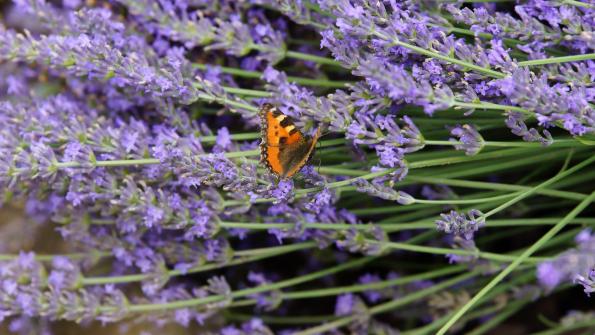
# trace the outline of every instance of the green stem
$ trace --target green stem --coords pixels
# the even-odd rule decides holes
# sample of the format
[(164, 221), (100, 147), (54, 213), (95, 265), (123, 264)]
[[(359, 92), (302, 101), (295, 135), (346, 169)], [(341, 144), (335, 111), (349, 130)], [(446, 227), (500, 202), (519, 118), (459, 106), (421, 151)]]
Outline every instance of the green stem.
[[(96, 258), (107, 257), (112, 256), (112, 253), (108, 252), (91, 251), (88, 253), (81, 253), (59, 254), (35, 254), (35, 260), (42, 262), (48, 262), (52, 261), (57, 257), (64, 257), (68, 258), (72, 260), (81, 260), (87, 258)], [(18, 258), (20, 255), (10, 254), (0, 254), (0, 261), (10, 261)]]
[(429, 200), (413, 198), (413, 203), (428, 204), (439, 205), (472, 204), (491, 202), (495, 201), (509, 198), (514, 196), (519, 193), (518, 193), (500, 195), (491, 197), (480, 198), (472, 199), (457, 199), (435, 200)]
[[(532, 280), (535, 275), (530, 271), (519, 275), (509, 282), (499, 285), (481, 300), (479, 303), (493, 305), (486, 309), (493, 308), (494, 303), (490, 301), (495, 297), (513, 288), (516, 288)], [(455, 312), (451, 312), (443, 317), (425, 326), (415, 329), (403, 332), (402, 335), (419, 335), (434, 334), (436, 329), (437, 329), (447, 321)], [(483, 315), (482, 311), (481, 311), (467, 313), (462, 320), (471, 320)], [(523, 268), (519, 268), (516, 270), (520, 270)]]
[(498, 313), (498, 314), (476, 328), (465, 334), (467, 335), (481, 335), (488, 331), (497, 326), (510, 317), (515, 314), (531, 301), (528, 300), (515, 300), (506, 306), (506, 308)]
[[(463, 162), (467, 162), (495, 158), (499, 158), (513, 153), (526, 152), (527, 148), (514, 148), (510, 149), (499, 150), (486, 153), (481, 153), (474, 156), (465, 156), (446, 158), (417, 162), (413, 162), (408, 164), (409, 169), (415, 169), (419, 168)], [(358, 177), (367, 180), (386, 175), (394, 171), (394, 169), (387, 169), (387, 170), (364, 174)], [(356, 178), (350, 178), (350, 179), (326, 184), (324, 188), (334, 188), (351, 185)], [(295, 192), (296, 196), (303, 196), (303, 195), (322, 190), (322, 187), (313, 187), (315, 188), (310, 188), (298, 190)], [(271, 199), (272, 202), (275, 199)]]
[(545, 244), (561, 230), (573, 219), (589, 205), (595, 198), (595, 191), (591, 195), (580, 203), (559, 222), (553, 227), (536, 242), (528, 248), (484, 287), (468, 302), (460, 309), (456, 313), (437, 333), (439, 335), (444, 335), (454, 324), (459, 319), (485, 295), (523, 262)]
[[(522, 141), (512, 142), (488, 141), (484, 141), (483, 144), (485, 146), (502, 147), (510, 147), (508, 148), (517, 147), (541, 148), (544, 146), (540, 143), (534, 142), (526, 142)], [(566, 147), (585, 146), (580, 142), (573, 139), (568, 139), (564, 140), (557, 140), (551, 145), (548, 147)], [(464, 143), (457, 141), (431, 140), (424, 140), (424, 145), (450, 146), (459, 145)]]
[(430, 57), (442, 60), (450, 63), (459, 65), (468, 68), (495, 78), (501, 79), (506, 77), (506, 75), (500, 72), (485, 68), (469, 62), (464, 61), (451, 57), (413, 45), (399, 40), (395, 37), (387, 36), (379, 32), (375, 32), (374, 34), (379, 37), (385, 40), (390, 41), (395, 45), (403, 47), (420, 54)]
[[(529, 165), (533, 165), (537, 162), (541, 161), (544, 162), (549, 159), (549, 162), (567, 155), (567, 151), (554, 151), (540, 154), (534, 154), (529, 157), (513, 159), (509, 161), (505, 161), (501, 163), (493, 163), (488, 165), (480, 164), (466, 164), (460, 167), (459, 166), (449, 167), (443, 167), (439, 169), (431, 169), (419, 171), (414, 171), (409, 176), (414, 175), (416, 176), (439, 175), (445, 178), (454, 178), (484, 175), (496, 171), (500, 172), (505, 170), (516, 169), (522, 166)], [(399, 184), (402, 186), (413, 184), (414, 183), (405, 180)], [(481, 156), (483, 154), (479, 154), (473, 157)], [(510, 158), (505, 156), (501, 158)], [(508, 150), (516, 150), (514, 149), (505, 149)], [(531, 152), (527, 151), (528, 155)]]
[[(445, 255), (454, 254), (452, 255), (474, 256), (480, 258), (504, 262), (511, 262), (517, 259), (517, 255), (507, 255), (488, 252), (476, 251), (471, 251), (459, 249), (443, 248), (414, 245), (396, 242), (381, 242), (373, 240), (366, 240), (366, 242), (380, 244), (386, 248), (432, 254)], [(523, 260), (529, 263), (535, 264), (549, 259), (551, 258), (535, 257), (533, 258), (527, 258)]]
[(228, 106), (243, 109), (254, 112), (259, 112), (259, 108), (249, 104), (241, 102), (228, 99), (224, 97), (220, 97), (208, 94), (203, 93), (199, 93), (196, 98), (210, 103), (215, 102)]
[(523, 61), (518, 63), (519, 66), (531, 66), (551, 64), (556, 64), (561, 63), (578, 61), (595, 59), (595, 53), (589, 53), (591, 54), (574, 55), (570, 56), (554, 57), (542, 59)]
[[(386, 312), (419, 300), (425, 297), (440, 291), (476, 276), (479, 273), (475, 271), (463, 274), (430, 287), (385, 303), (377, 305), (368, 310), (368, 314), (373, 315)], [(334, 321), (294, 333), (294, 335), (314, 335), (322, 333), (347, 325), (357, 317), (353, 316), (344, 317)]]
[[(384, 281), (380, 281), (367, 284), (361, 284), (348, 286), (338, 287), (282, 293), (282, 299), (285, 300), (308, 299), (314, 299), (329, 296), (335, 296), (349, 292), (354, 293), (370, 290), (377, 290), (406, 284), (420, 280), (425, 280), (460, 272), (467, 267), (460, 265), (455, 266), (450, 266), (436, 270), (419, 274), (412, 275)], [(232, 307), (236, 307), (252, 305), (257, 302), (253, 299), (239, 301), (234, 303)]]
[(577, 334), (569, 331), (582, 328), (589, 328), (586, 334), (591, 335), (593, 334), (593, 327), (595, 327), (595, 319), (590, 320), (575, 322), (570, 324), (557, 327), (553, 329), (549, 329), (544, 331), (533, 333), (530, 335), (547, 335), (570, 334)]
[(453, 101), (453, 106), (458, 107), (464, 108), (483, 109), (487, 109), (507, 111), (516, 111), (524, 114), (530, 116), (535, 116), (532, 112), (523, 108), (517, 106), (503, 105), (492, 103), (485, 102), (477, 103), (470, 103), (458, 101)]
[[(121, 166), (142, 165), (152, 165), (161, 163), (159, 159), (153, 158), (147, 158), (145, 159), (114, 160), (104, 161), (96, 161), (93, 165), (96, 167), (117, 167)], [(224, 157), (229, 158), (236, 158), (243, 157), (256, 156), (260, 154), (260, 150), (256, 149), (257, 150), (253, 150), (234, 152), (228, 152), (223, 154)], [(78, 167), (82, 166), (82, 164), (73, 160), (72, 162), (58, 162), (56, 165), (57, 168), (67, 168)], [(210, 153), (206, 153), (193, 156), (198, 158), (207, 157), (214, 154)]]
[[(292, 76), (287, 76), (288, 82), (293, 82), (300, 85), (309, 86), (323, 87), (338, 88), (343, 88), (347, 85), (354, 82), (342, 81), (336, 81), (324, 79), (319, 79), (307, 78)], [(216, 67), (220, 69), (222, 73), (230, 74), (235, 76), (247, 78), (262, 79), (262, 72), (245, 70), (237, 68), (221, 66), (217, 65), (201, 64), (194, 63), (193, 66), (198, 69), (205, 70), (209, 67)]]
[(544, 188), (549, 185), (554, 183), (575, 172), (587, 166), (595, 161), (595, 156), (592, 157), (580, 163), (569, 169), (562, 172), (542, 183), (534, 187), (529, 190), (523, 192), (509, 201), (503, 204), (484, 214), (482, 218), (487, 218), (520, 201), (526, 198), (534, 193), (539, 190)]
[(291, 51), (287, 51), (286, 56), (291, 58), (309, 61), (321, 64), (342, 67), (342, 65), (338, 62), (333, 59), (328, 58), (309, 54), (299, 52)]
[[(360, 266), (374, 259), (376, 257), (365, 257), (354, 260), (329, 268), (290, 279), (278, 282), (245, 289), (233, 292), (230, 295), (231, 298), (236, 298), (243, 297), (255, 294), (283, 288), (296, 285), (356, 267)], [(213, 295), (207, 297), (201, 298), (182, 300), (164, 303), (146, 304), (136, 304), (128, 306), (127, 310), (130, 312), (144, 312), (157, 311), (190, 307), (194, 307), (223, 300), (227, 297), (220, 295)], [(103, 312), (111, 312), (114, 308), (105, 306), (98, 309)]]
[(563, 0), (562, 2), (565, 4), (573, 5), (579, 7), (592, 8), (595, 7), (591, 4), (579, 1), (573, 0)]
[[(152, 165), (161, 163), (157, 158), (146, 158), (144, 159), (112, 160), (106, 161), (96, 161), (94, 164), (95, 167), (112, 167), (138, 165)], [(260, 155), (260, 149), (251, 150), (234, 152), (227, 152), (223, 154), (224, 157), (229, 158), (235, 158), (255, 156)], [(65, 168), (82, 167), (81, 163), (74, 161), (72, 162), (58, 162), (55, 166), (58, 168)], [(345, 140), (343, 139), (335, 139), (321, 142), (320, 147), (327, 147), (339, 144), (344, 144)], [(253, 133), (248, 133), (244, 134), (238, 134), (237, 139), (248, 139), (254, 137)], [(214, 154), (211, 153), (206, 153), (193, 156), (198, 158), (202, 157), (207, 157)], [(204, 136), (209, 141), (214, 141), (213, 136)]]
[[(273, 96), (273, 94), (274, 93), (265, 91), (249, 89), (233, 87), (223, 86), (222, 88), (224, 92), (243, 96), (256, 97), (263, 97), (268, 98)], [(195, 83), (192, 85), (198, 88), (199, 89), (203, 87), (199, 84), (199, 83)]]
[[(408, 180), (422, 183), (435, 184), (439, 184), (459, 187), (468, 188), (487, 189), (505, 191), (527, 191), (532, 189), (532, 187), (528, 186), (506, 184), (486, 182), (473, 181), (453, 179), (429, 177), (411, 176), (407, 176)], [(543, 188), (535, 191), (535, 193), (556, 197), (574, 200), (582, 200), (588, 196), (588, 195), (576, 192), (565, 191), (552, 189)]]
[[(489, 224), (484, 229), (500, 227), (537, 226), (548, 225), (552, 225), (558, 222), (561, 218), (534, 218), (490, 220)], [(220, 221), (219, 226), (226, 229), (235, 228), (254, 230), (285, 229), (291, 229), (295, 227), (295, 223), (270, 223), (248, 222), (236, 222)], [(421, 229), (430, 229), (436, 227), (435, 220), (428, 220), (424, 221), (404, 222), (384, 222), (377, 225), (388, 233), (406, 230)], [(345, 230), (349, 229), (364, 230), (371, 228), (365, 224), (360, 224), (322, 223), (304, 223), (302, 228), (309, 229), (332, 230)], [(579, 225), (586, 224), (590, 225), (595, 224), (595, 218), (583, 218), (576, 218), (569, 223)]]
[(320, 289), (283, 293), (282, 295), (283, 299), (291, 300), (300, 299), (319, 298), (329, 296), (335, 296), (349, 292), (353, 293), (366, 291), (369, 290), (378, 290), (386, 288), (410, 283), (414, 281), (433, 279), (434, 278), (456, 273), (463, 271), (466, 267), (462, 265), (458, 265), (456, 266), (450, 266), (443, 268), (420, 274), (406, 276), (390, 280), (374, 282), (372, 283)]
[[(175, 276), (202, 272), (255, 261), (277, 256), (296, 251), (308, 249), (312, 248), (316, 246), (315, 242), (305, 242), (291, 245), (235, 252), (235, 255), (239, 257), (227, 263), (219, 264), (208, 264), (194, 267), (185, 271), (177, 270), (168, 270), (166, 276)], [(134, 282), (138, 282), (150, 278), (152, 274), (132, 274), (134, 275), (97, 277), (87, 277), (82, 279), (82, 285), (94, 285), (117, 284)]]

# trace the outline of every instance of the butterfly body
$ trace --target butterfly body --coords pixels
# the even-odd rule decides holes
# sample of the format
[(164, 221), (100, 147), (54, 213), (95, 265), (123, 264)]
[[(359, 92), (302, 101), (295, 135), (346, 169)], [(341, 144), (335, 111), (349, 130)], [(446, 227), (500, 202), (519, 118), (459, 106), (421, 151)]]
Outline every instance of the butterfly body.
[(312, 154), (316, 143), (320, 135), (320, 128), (313, 137), (305, 136), (297, 129), (290, 117), (284, 114), (271, 104), (264, 104), (260, 111), (262, 125), (261, 130), (262, 141), (260, 146), (261, 150), (261, 160), (267, 167), (270, 171), (282, 179), (290, 178), (298, 172), (305, 165)]

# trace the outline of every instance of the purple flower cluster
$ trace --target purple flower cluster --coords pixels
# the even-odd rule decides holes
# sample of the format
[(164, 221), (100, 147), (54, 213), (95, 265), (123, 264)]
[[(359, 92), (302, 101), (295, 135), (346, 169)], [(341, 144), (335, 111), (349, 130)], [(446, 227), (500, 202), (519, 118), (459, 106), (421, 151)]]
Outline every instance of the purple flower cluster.
[(43, 316), (53, 320), (63, 319), (76, 321), (85, 320), (100, 320), (106, 322), (120, 320), (126, 313), (127, 299), (123, 292), (112, 286), (96, 287), (89, 289), (81, 288), (78, 274), (80, 270), (77, 265), (64, 258), (55, 258), (48, 276), (44, 266), (35, 260), (35, 254), (31, 252), (27, 253), (22, 252), (16, 259), (2, 263), (2, 274), (0, 274), (0, 284), (2, 291), (0, 298), (0, 321), (12, 316), (26, 315), (30, 317)]
[[(388, 3), (361, 0), (332, 2), (320, 1), (320, 5), (337, 17), (335, 24), (322, 33), (323, 39), (320, 45), (331, 50), (336, 59), (352, 70), (354, 75), (364, 78), (373, 94), (389, 98), (396, 103), (407, 103), (422, 106), (428, 114), (467, 102), (479, 101), (523, 108), (544, 127), (550, 127), (555, 123), (575, 136), (594, 132), (593, 106), (587, 102), (594, 88), (587, 82), (569, 84), (566, 80), (552, 83), (546, 74), (538, 74), (518, 64), (511, 49), (507, 47), (505, 38), (528, 40), (537, 45), (515, 44), (520, 50), (539, 52), (549, 45), (539, 39), (558, 40), (563, 39), (574, 48), (584, 53), (592, 47), (593, 9), (576, 9), (571, 6), (552, 7), (537, 0), (528, 5), (515, 7), (523, 20), (518, 21), (507, 14), (492, 16), (483, 8), (472, 10), (451, 4), (445, 5), (444, 9), (453, 14), (455, 19), (471, 26), (471, 30), (476, 33), (489, 33), (493, 39), (488, 42), (478, 39), (475, 48), (449, 32), (448, 25), (439, 17), (424, 14), (419, 8), (424, 5), (392, 2)], [(550, 15), (560, 18), (554, 21), (554, 32), (549, 32), (538, 20)], [(459, 60), (478, 67), (475, 71), (461, 71)], [(584, 11), (586, 15), (575, 23), (562, 18), (575, 17)], [(430, 53), (442, 59), (424, 57)], [(501, 70), (495, 72), (489, 68)]]

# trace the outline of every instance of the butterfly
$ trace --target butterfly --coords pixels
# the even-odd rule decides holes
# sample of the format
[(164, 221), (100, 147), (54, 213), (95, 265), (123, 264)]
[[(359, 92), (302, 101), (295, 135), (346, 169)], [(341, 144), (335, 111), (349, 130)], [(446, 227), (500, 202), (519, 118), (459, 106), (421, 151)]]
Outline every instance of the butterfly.
[(270, 104), (263, 104), (260, 110), (261, 124), (261, 134), (262, 140), (260, 145), (261, 153), (261, 160), (271, 172), (282, 179), (290, 178), (294, 175), (306, 164), (313, 152), (316, 144), (321, 133), (320, 127), (313, 137), (305, 136), (296, 128), (292, 119), (288, 116), (280, 112), (278, 108)]

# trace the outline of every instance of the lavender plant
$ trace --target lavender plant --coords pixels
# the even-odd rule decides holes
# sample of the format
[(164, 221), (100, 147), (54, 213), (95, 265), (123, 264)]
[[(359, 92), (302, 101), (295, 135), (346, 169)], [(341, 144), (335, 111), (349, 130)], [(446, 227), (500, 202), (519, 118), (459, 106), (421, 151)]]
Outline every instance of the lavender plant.
[[(498, 333), (511, 328), (521, 333), (589, 331), (595, 327), (592, 298), (595, 291), (595, 187), (595, 42), (595, 4), (590, 1), (477, 1), (261, 0), (253, 1), (115, 0), (77, 1), (15, 0), (0, 7), (0, 283), (0, 334), (62, 334), (65, 327), (93, 330), (98, 324), (115, 324), (121, 333), (138, 324), (146, 334), (156, 326), (183, 334), (393, 334)], [(262, 139), (259, 109), (265, 102), (276, 106), (304, 136), (322, 133), (308, 162), (293, 178), (279, 179), (258, 158)], [(554, 313), (547, 306), (560, 306)]]

